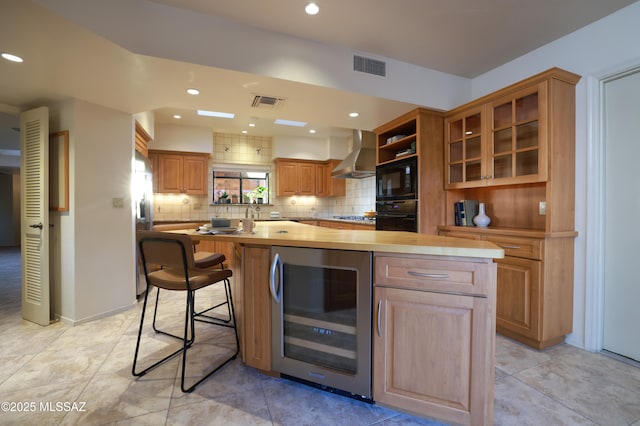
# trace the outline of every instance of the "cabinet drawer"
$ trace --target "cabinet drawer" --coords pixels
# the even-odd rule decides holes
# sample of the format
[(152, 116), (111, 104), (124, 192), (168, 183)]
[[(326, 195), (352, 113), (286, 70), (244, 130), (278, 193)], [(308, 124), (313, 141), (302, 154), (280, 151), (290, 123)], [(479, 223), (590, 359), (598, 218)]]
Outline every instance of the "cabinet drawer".
[(484, 276), (493, 265), (487, 266), (487, 262), (477, 259), (465, 259), (464, 261), (427, 259), (423, 257), (415, 257), (410, 255), (402, 256), (388, 256), (375, 254), (375, 285), (380, 286), (449, 293), (457, 293), (475, 295), (487, 295), (486, 284), (491, 281)]
[(485, 239), (497, 245), (505, 251), (505, 256), (511, 256), (515, 257), (542, 260), (543, 251), (543, 241), (539, 239), (513, 237), (508, 236), (487, 235)]
[(466, 232), (446, 231), (441, 230), (440, 232), (439, 230), (439, 235), (443, 236), (459, 238), (475, 240), (481, 240), (482, 238), (480, 235)]

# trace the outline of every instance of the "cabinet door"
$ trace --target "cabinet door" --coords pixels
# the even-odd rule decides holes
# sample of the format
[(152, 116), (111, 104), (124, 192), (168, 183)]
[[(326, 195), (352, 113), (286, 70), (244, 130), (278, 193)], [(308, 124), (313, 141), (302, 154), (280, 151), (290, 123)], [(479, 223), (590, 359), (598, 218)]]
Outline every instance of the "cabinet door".
[(347, 179), (341, 178), (334, 178), (331, 176), (332, 172), (342, 160), (328, 160), (327, 167), (328, 165), (327, 175), (329, 191), (329, 196), (334, 196), (334, 197), (346, 195), (346, 183)]
[(315, 195), (316, 169), (316, 164), (308, 163), (299, 163), (297, 166), (297, 172), (298, 188), (297, 195)]
[(159, 187), (158, 183), (159, 177), (159, 155), (155, 153), (149, 152), (149, 159), (151, 163), (152, 178), (152, 189), (153, 193), (159, 192)]
[(270, 249), (263, 247), (244, 247), (242, 257), (243, 290), (242, 299), (242, 357), (245, 364), (252, 367), (266, 371), (271, 371), (271, 296), (269, 290), (269, 275)]
[(458, 424), (493, 424), (493, 405), (493, 337), (495, 332), (489, 319), (487, 299), (467, 296), (375, 287), (373, 393), (374, 401)]
[(315, 194), (318, 196), (331, 196), (331, 186), (329, 164), (317, 164), (315, 167)]
[(297, 163), (292, 161), (282, 161), (277, 163), (277, 196), (291, 196), (296, 195), (298, 186), (297, 177), (298, 172)]
[(506, 256), (502, 259), (496, 259), (497, 267), (497, 292), (496, 323), (498, 331), (507, 335), (513, 335), (513, 333), (536, 340), (540, 339), (540, 330), (539, 323), (541, 312), (540, 296), (542, 261)]
[(199, 156), (183, 156), (183, 192), (187, 194), (198, 195), (207, 195), (207, 186), (206, 188), (208, 164), (207, 158)]
[(346, 222), (330, 221), (325, 221), (321, 220), (319, 221), (318, 222), (318, 226), (328, 228), (337, 229), (348, 230), (352, 230), (354, 229), (354, 225), (350, 223)]
[(460, 113), (448, 118), (445, 122), (446, 133), (445, 138), (445, 185), (446, 189), (473, 187), (486, 185), (485, 172), (483, 161), (484, 148), (483, 137), (483, 108), (479, 107)]
[(488, 141), (489, 145), (487, 152), (487, 173), (490, 179), (489, 184), (496, 185), (536, 182), (541, 182), (547, 180), (547, 140), (546, 136), (547, 116), (546, 110), (547, 98), (547, 82), (543, 82), (531, 88), (524, 89), (516, 93), (497, 100), (490, 104), (491, 133)]
[(183, 193), (183, 160), (181, 155), (161, 154), (158, 157), (158, 192), (163, 193)]
[(234, 243), (228, 242), (219, 241), (215, 241), (215, 252), (218, 253), (224, 254), (226, 259), (224, 263), (225, 263), (225, 267), (230, 269), (234, 269)]

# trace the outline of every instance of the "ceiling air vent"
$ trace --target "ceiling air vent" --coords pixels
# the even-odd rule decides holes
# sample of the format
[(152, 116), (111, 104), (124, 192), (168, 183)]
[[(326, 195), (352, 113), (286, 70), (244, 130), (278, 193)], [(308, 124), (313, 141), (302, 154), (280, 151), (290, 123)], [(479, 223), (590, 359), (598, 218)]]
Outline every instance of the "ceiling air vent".
[(354, 65), (353, 67), (354, 71), (357, 71), (379, 76), (386, 77), (386, 62), (365, 57), (356, 55), (354, 55)]
[(255, 95), (251, 106), (254, 108), (263, 108), (278, 109), (283, 105), (286, 100), (286, 98), (275, 97), (262, 95)]

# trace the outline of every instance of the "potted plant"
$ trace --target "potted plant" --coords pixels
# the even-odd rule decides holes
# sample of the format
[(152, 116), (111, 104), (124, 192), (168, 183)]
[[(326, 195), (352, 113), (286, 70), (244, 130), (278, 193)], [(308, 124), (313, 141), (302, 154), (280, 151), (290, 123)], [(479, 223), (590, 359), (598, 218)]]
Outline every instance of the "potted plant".
[(263, 194), (266, 190), (266, 187), (262, 186), (258, 186), (252, 191), (254, 195), (254, 196), (257, 200), (258, 205), (259, 204), (263, 203)]
[(221, 191), (223, 192), (219, 193), (219, 202), (220, 204), (229, 203), (230, 201), (228, 198), (228, 193), (227, 195), (226, 191)]

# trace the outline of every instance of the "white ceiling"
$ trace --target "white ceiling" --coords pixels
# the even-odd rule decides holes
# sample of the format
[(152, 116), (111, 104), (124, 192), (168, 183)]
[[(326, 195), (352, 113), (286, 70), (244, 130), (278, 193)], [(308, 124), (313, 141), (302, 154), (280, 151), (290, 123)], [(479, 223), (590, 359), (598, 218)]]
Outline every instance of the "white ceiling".
[(311, 19), (305, 16), (303, 8), (309, 1), (300, 0), (151, 0), (159, 3), (228, 19), (246, 25), (288, 35), (367, 52), (455, 75), (471, 78), (477, 76), (610, 14), (637, 0), (390, 0), (316, 0), (321, 12)]
[[(83, 0), (0, 0), (0, 49), (25, 57), (23, 65), (0, 60), (0, 112), (11, 114), (49, 102), (75, 98), (127, 112), (156, 111), (156, 123), (174, 122), (173, 113), (183, 114), (180, 124), (204, 126), (218, 132), (239, 133), (252, 121), (259, 125), (253, 132), (266, 135), (307, 134), (308, 128), (317, 128), (319, 138), (342, 133), (348, 128), (370, 129), (410, 109), (415, 105), (322, 87), (133, 53), (122, 46), (127, 39), (128, 29), (118, 27), (118, 21), (108, 14), (94, 23), (82, 22), (82, 13), (75, 14), (73, 22), (52, 12), (67, 16), (91, 7), (107, 10), (114, 4), (135, 14), (138, 7), (160, 6), (164, 13), (168, 7), (187, 9), (231, 23), (372, 54), (467, 78), (472, 78), (631, 4), (636, 0), (535, 0), (317, 0), (321, 12), (312, 18), (303, 14), (304, 0), (99, 0), (90, 4)], [(286, 105), (294, 119), (304, 118), (310, 124), (302, 131), (272, 125), (272, 120), (283, 111), (250, 108), (250, 101), (255, 92), (288, 97)], [(217, 109), (236, 113), (237, 120), (199, 119), (193, 112), (196, 108)], [(208, 82), (199, 87), (203, 94), (197, 97), (184, 96), (184, 85), (196, 80)], [(110, 27), (112, 36), (100, 31), (101, 36), (86, 28)], [(350, 110), (358, 110), (362, 116), (356, 121), (345, 117)], [(0, 150), (7, 139), (6, 132), (0, 132)]]

